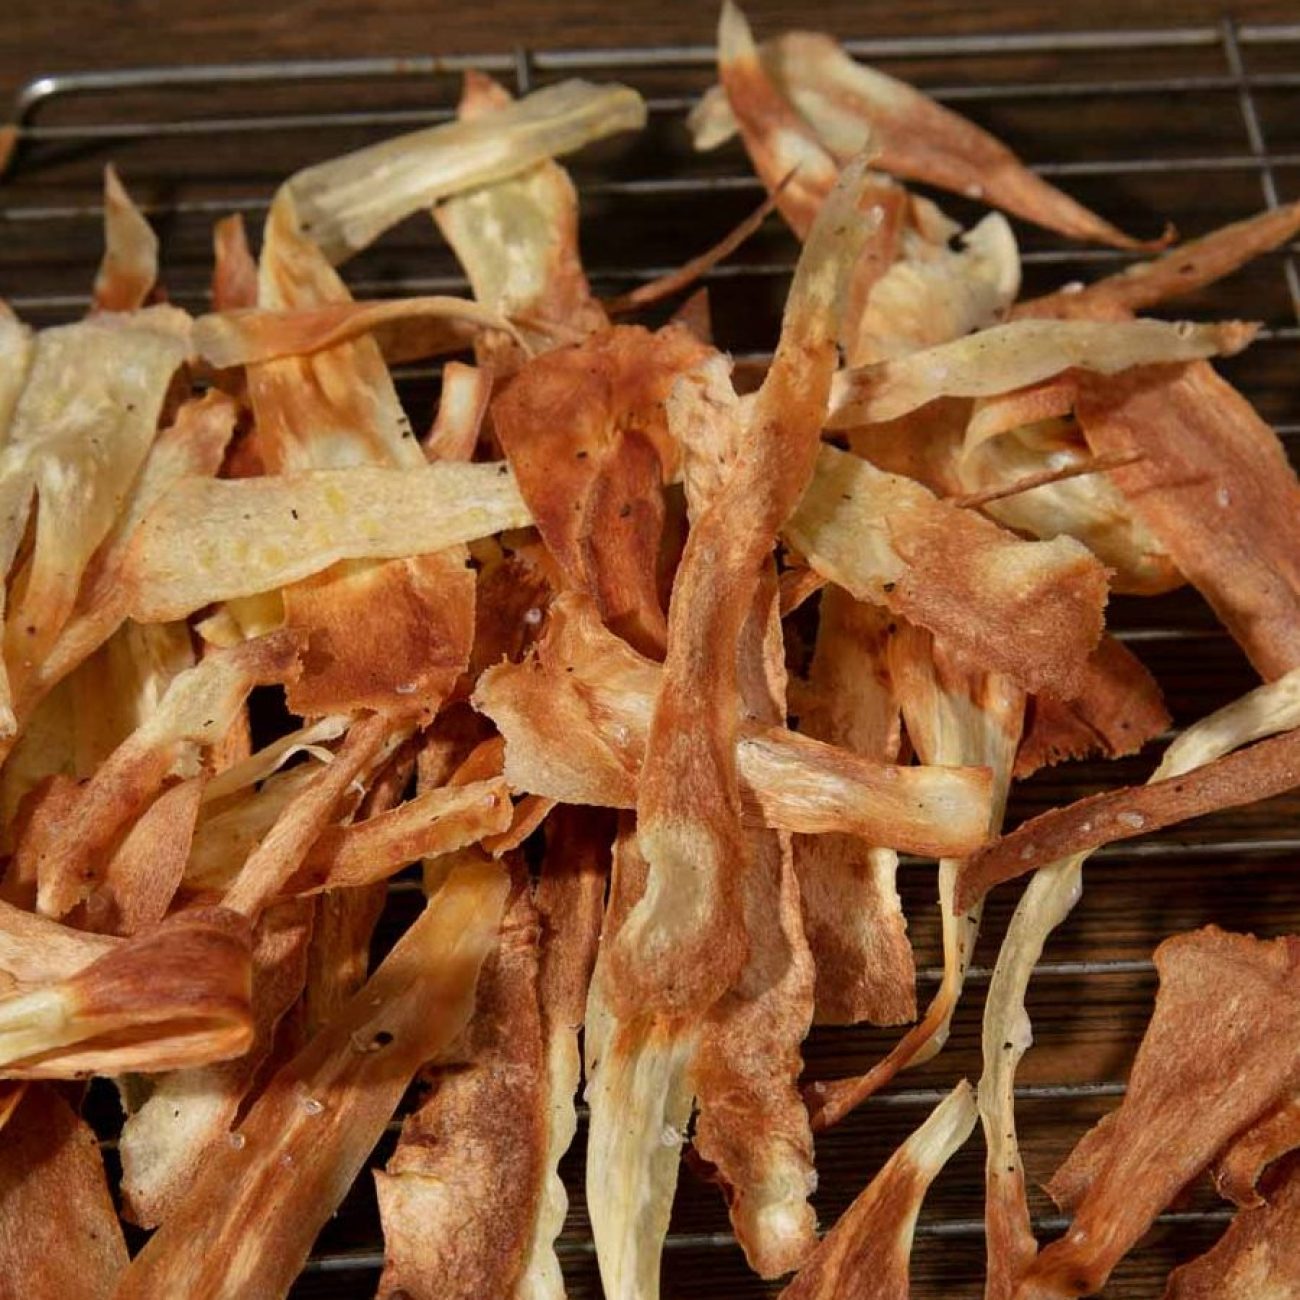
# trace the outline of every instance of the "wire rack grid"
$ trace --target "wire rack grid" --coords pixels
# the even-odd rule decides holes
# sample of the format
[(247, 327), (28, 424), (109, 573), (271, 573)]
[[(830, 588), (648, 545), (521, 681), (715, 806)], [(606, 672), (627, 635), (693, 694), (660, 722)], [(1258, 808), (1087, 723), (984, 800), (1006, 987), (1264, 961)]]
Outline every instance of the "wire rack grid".
[[(234, 210), (257, 222), (277, 181), (299, 166), (453, 114), (459, 74), (469, 66), (495, 74), (521, 93), (561, 77), (619, 78), (643, 90), (651, 119), (642, 137), (597, 145), (570, 163), (583, 201), (583, 246), (595, 288), (609, 294), (658, 276), (718, 237), (754, 204), (760, 188), (736, 144), (706, 157), (690, 153), (682, 117), (712, 76), (712, 47), (513, 50), (488, 55), (183, 66), (42, 75), (23, 87), (12, 110), (14, 149), (0, 188), (0, 295), (33, 324), (55, 323), (84, 311), (98, 250), (100, 167), (113, 158), (161, 232), (169, 296), (196, 311), (205, 306), (211, 221)], [(1041, 173), (1137, 233), (1154, 232), (1168, 215), (1190, 235), (1300, 194), (1300, 25), (1237, 25), (847, 41), (849, 51), (909, 79), (998, 133)], [(1078, 909), (1050, 944), (1030, 994), (1037, 1044), (1024, 1061), (1017, 1098), (1029, 1177), (1044, 1180), (1083, 1130), (1115, 1104), (1155, 992), (1150, 950), (1166, 934), (1208, 922), (1269, 934), (1300, 930), (1300, 801), (1286, 798), (1097, 853)], [(979, 1076), (979, 1015), (993, 957), (1017, 890), (997, 892), (947, 1049), (819, 1141), (819, 1212), (829, 1223), (958, 1076)], [(1259, 344), (1226, 368), (1278, 430), (1294, 460), (1300, 445), (1300, 274), (1293, 246), (1179, 307), (1180, 314), (1265, 320)], [(1180, 593), (1152, 600), (1114, 600), (1111, 624), (1164, 684), (1177, 725), (1184, 725), (1254, 684), (1248, 668), (1199, 600)], [(976, 1297), (982, 1292), (981, 1150), (977, 1139), (950, 1166), (926, 1203), (912, 1263), (915, 1297)], [(737, 255), (707, 275), (719, 341), (753, 369), (766, 361), (796, 249), (774, 218)], [(744, 1297), (776, 1293), (746, 1272), (716, 1193), (684, 1174), (665, 1255), (665, 1295)], [(373, 1195), (364, 1175), (321, 1237), (294, 1296), (370, 1296), (383, 1258)], [(366, 297), (464, 289), (464, 281), (427, 221), (408, 222), (347, 268), (355, 292)], [(1160, 1296), (1168, 1268), (1209, 1245), (1229, 1216), (1203, 1189), (1161, 1221), (1115, 1276), (1106, 1295), (1134, 1300)], [(1020, 226), (1028, 292), (1113, 271), (1125, 255), (1071, 245)], [(1110, 765), (1075, 763), (1028, 781), (1013, 799), (1011, 818), (1148, 773), (1149, 756)], [(932, 864), (906, 860), (899, 879), (918, 955), (918, 996), (937, 985), (939, 948)], [(572, 1297), (600, 1295), (582, 1188), (583, 1131), (564, 1165), (573, 1205), (559, 1247)], [(815, 1030), (805, 1049), (811, 1077), (862, 1070), (893, 1042), (895, 1030)], [(406, 366), (397, 375), (414, 418), (427, 418), (437, 394), (438, 368)], [(418, 882), (396, 879), (376, 943), (388, 943), (419, 906)], [(115, 1162), (113, 1099), (92, 1096), (90, 1111)], [(1045, 1238), (1064, 1226), (1035, 1188), (1035, 1228)], [(967, 200), (941, 198), (958, 218), (978, 214)], [(378, 1164), (392, 1147), (396, 1121), (375, 1155)]]

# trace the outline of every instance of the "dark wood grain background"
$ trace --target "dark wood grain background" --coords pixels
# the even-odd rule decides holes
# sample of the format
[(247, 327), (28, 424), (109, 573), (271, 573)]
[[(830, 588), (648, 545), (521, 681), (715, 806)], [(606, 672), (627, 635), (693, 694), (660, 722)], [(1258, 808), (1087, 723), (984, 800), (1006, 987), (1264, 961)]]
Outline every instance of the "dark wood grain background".
[[(1265, 934), (1300, 931), (1300, 854), (1293, 851), (1300, 800), (1290, 799), (1201, 822), (1145, 845), (1119, 846), (1090, 863), (1082, 903), (1049, 945), (1028, 1001), (1037, 1040), (1020, 1073), (1024, 1085), (1078, 1085), (1073, 1095), (1031, 1094), (1019, 1105), (1030, 1179), (1045, 1179), (1081, 1132), (1114, 1104), (1151, 1007), (1155, 979), (1144, 964), (1163, 936), (1210, 922)], [(0, 21), (0, 122), (16, 88), (35, 75), (57, 70), (304, 57), (454, 53), (711, 41), (717, 10), (709, 3), (488, 0), (465, 3), (209, 0), (98, 3), (82, 0), (10, 0)], [(1215, 90), (969, 99), (957, 104), (1090, 204), (1138, 233), (1154, 233), (1171, 217), (1191, 236), (1263, 205), (1235, 82), (1225, 76), (1224, 50), (1208, 46), (899, 59), (889, 69), (927, 86), (965, 87), (1217, 77)], [(210, 262), (210, 221), (230, 204), (254, 214), (284, 174), (399, 128), (344, 125), (319, 129), (150, 138), (47, 138), (26, 144), (0, 190), (0, 293), (37, 325), (79, 315), (99, 251), (99, 169), (112, 156), (160, 228), (167, 290), (183, 305), (201, 310)], [(628, 269), (679, 264), (752, 208), (755, 190), (735, 187), (634, 195), (625, 184), (648, 176), (743, 177), (749, 169), (737, 146), (703, 158), (690, 154), (678, 112), (656, 114), (644, 135), (588, 151), (570, 164), (582, 196), (583, 255), (601, 294), (628, 288)], [(1073, 6), (940, 0), (832, 0), (819, 6), (752, 0), (745, 6), (761, 36), (798, 24), (857, 38), (1212, 24), (1226, 13), (1239, 22), (1300, 20), (1298, 0), (1104, 0)], [(408, 111), (454, 102), (455, 77), (339, 86), (333, 83), (73, 98), (46, 106), (37, 120), (62, 126), (367, 108)], [(977, 1078), (984, 980), (976, 970), (946, 1050), (818, 1142), (819, 1214), (829, 1225), (944, 1089), (962, 1075)], [(1252, 674), (1201, 604), (1183, 593), (1153, 601), (1115, 600), (1110, 618), (1117, 629), (1182, 629), (1182, 637), (1132, 643), (1166, 688), (1176, 725), (1188, 724), (1253, 685)], [(1300, 390), (1295, 313), (1274, 256), (1178, 309), (1192, 315), (1264, 319), (1275, 332), (1225, 368), (1300, 452)], [(981, 1141), (972, 1139), (927, 1200), (916, 1250), (914, 1297), (972, 1300), (982, 1292)], [(716, 1298), (772, 1294), (745, 1272), (717, 1192), (684, 1175), (665, 1264), (665, 1295)], [(711, 284), (719, 343), (740, 353), (771, 347), (794, 246), (773, 218), (737, 259), (761, 270)], [(318, 1242), (318, 1263), (294, 1291), (299, 1298), (373, 1295), (378, 1238), (372, 1185), (365, 1174)], [(348, 266), (349, 281), (375, 294), (457, 273), (426, 219), (408, 223)], [(1121, 1267), (1106, 1294), (1114, 1300), (1155, 1300), (1171, 1265), (1208, 1245), (1222, 1221), (1159, 1226)], [(1149, 774), (1151, 753), (1115, 765), (1077, 764), (1041, 775), (1017, 791), (1010, 818)], [(1255, 100), (1270, 147), (1289, 160), (1273, 169), (1281, 198), (1300, 198), (1300, 85), (1263, 86)], [(1110, 270), (1103, 252), (1076, 249), (1019, 224), (1029, 294)], [(834, 1077), (875, 1061), (897, 1035), (867, 1028), (814, 1032), (806, 1051), (810, 1077)], [(939, 960), (933, 864), (908, 863), (899, 876), (927, 999)], [(582, 1191), (583, 1134), (565, 1163), (574, 1202), (561, 1246), (572, 1297), (599, 1296)], [(694, 94), (710, 76), (701, 68), (618, 74), (650, 93)], [(994, 894), (975, 966), (988, 969), (1020, 888)], [(1251, 72), (1300, 73), (1300, 46), (1253, 45), (1245, 53)], [(427, 422), (437, 384), (413, 372), (401, 384), (412, 418)], [(399, 887), (385, 918), (381, 945), (413, 917), (419, 896)], [(1170, 171), (1121, 166), (1143, 156), (1181, 161)], [(98, 1090), (106, 1137), (117, 1102), (110, 1088)], [(945, 196), (943, 205), (968, 221), (978, 209)], [(1096, 961), (1126, 963), (1099, 974), (1079, 967)], [(1205, 1190), (1190, 1208), (1218, 1208)], [(1034, 1213), (1052, 1211), (1035, 1187)], [(391, 1133), (371, 1163), (388, 1158)]]
[[(34, 72), (86, 67), (105, 68), (172, 62), (400, 54), (412, 50), (481, 51), (522, 43), (531, 47), (708, 42), (716, 24), (716, 6), (679, 0), (434, 0), (290, 0), (286, 3), (236, 0), (8, 0), (0, 27), (0, 103)], [(1045, 29), (1162, 26), (1212, 22), (1227, 14), (1241, 21), (1280, 21), (1300, 18), (1296, 0), (1095, 0), (1075, 5), (998, 0), (985, 4), (946, 0), (827, 0), (813, 5), (785, 0), (752, 0), (745, 9), (759, 29), (813, 26), (842, 36), (904, 36)]]

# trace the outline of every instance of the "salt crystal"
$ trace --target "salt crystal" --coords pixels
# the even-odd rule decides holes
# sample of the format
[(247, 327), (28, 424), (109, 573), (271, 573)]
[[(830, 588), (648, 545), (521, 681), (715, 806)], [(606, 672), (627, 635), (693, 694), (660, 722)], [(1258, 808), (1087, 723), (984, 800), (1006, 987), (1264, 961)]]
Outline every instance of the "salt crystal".
[(1231, 503), (1231, 496), (1229, 490), (1225, 487), (1219, 487), (1216, 492), (1215, 497), (1217, 505), (1222, 509), (1227, 509)]
[(229, 1145), (236, 1150), (242, 1150), (246, 1143), (246, 1138), (244, 1134), (237, 1132), (231, 1132), (228, 1136)]
[(1135, 811), (1122, 811), (1117, 814), (1116, 820), (1126, 827), (1132, 829), (1140, 829), (1147, 823), (1144, 815)]

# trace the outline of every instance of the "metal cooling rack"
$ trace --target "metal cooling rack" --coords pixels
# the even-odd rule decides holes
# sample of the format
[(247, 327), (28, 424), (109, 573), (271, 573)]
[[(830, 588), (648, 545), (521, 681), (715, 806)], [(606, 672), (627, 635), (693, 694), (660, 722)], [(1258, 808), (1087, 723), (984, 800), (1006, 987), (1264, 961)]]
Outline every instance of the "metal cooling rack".
[[(36, 324), (81, 313), (97, 256), (100, 166), (113, 157), (162, 233), (169, 296), (194, 310), (206, 304), (207, 225), (226, 212), (263, 213), (276, 179), (304, 164), (453, 114), (458, 74), (471, 66), (501, 76), (519, 93), (564, 76), (625, 79), (644, 91), (651, 111), (647, 142), (603, 145), (573, 163), (584, 208), (583, 236), (593, 283), (603, 293), (653, 278), (713, 240), (753, 203), (760, 188), (737, 145), (700, 160), (689, 153), (680, 119), (711, 76), (712, 47), (681, 46), (184, 66), (42, 75), (22, 88), (11, 112), (17, 143), (0, 186), (0, 294)], [(848, 41), (849, 51), (904, 76), (996, 131), (1039, 171), (1132, 228), (1192, 212), (1188, 234), (1300, 195), (1300, 25), (1235, 25)], [(1018, 1092), (1030, 1177), (1045, 1176), (1082, 1129), (1123, 1094), (1122, 1074), (1149, 1012), (1154, 982), (1149, 951), (1164, 933), (1211, 920), (1263, 932), (1300, 931), (1300, 891), (1287, 868), (1300, 857), (1294, 802), (1099, 851), (1084, 899), (1039, 966), (1030, 1007), (1042, 1045), (1026, 1059)], [(975, 965), (949, 1046), (934, 1064), (872, 1101), (819, 1143), (822, 1219), (829, 1223), (960, 1072), (977, 1078), (980, 1004), (991, 969)], [(1300, 445), (1300, 274), (1294, 247), (1189, 305), (1187, 315), (1233, 314), (1267, 321), (1260, 343), (1229, 371), (1274, 422), (1294, 458)], [(1176, 719), (1183, 724), (1253, 684), (1240, 656), (1192, 597), (1116, 603), (1117, 630), (1165, 682)], [(936, 1185), (922, 1215), (914, 1260), (915, 1296), (979, 1295), (983, 1229), (978, 1208), (983, 1150), (975, 1140)], [(773, 218), (756, 239), (708, 276), (721, 339), (744, 365), (762, 366), (795, 250)], [(665, 1262), (665, 1294), (745, 1296), (773, 1293), (744, 1271), (717, 1195), (684, 1177)], [(374, 1204), (364, 1178), (322, 1237), (295, 1296), (369, 1296), (383, 1259)], [(348, 269), (353, 290), (364, 296), (463, 290), (466, 282), (428, 229), (404, 229)], [(1157, 1297), (1171, 1263), (1205, 1247), (1229, 1215), (1208, 1199), (1162, 1217), (1154, 1236), (1116, 1273), (1109, 1296)], [(1027, 280), (1047, 286), (1111, 271), (1126, 255), (1068, 245), (1021, 227)], [(924, 1001), (939, 978), (930, 871), (908, 861), (900, 878), (918, 949), (918, 996)], [(578, 1199), (559, 1247), (573, 1297), (600, 1294), (581, 1194), (581, 1131), (567, 1179)], [(893, 1031), (813, 1031), (809, 1068), (831, 1074), (866, 1067), (894, 1039)], [(1142, 774), (1147, 767), (1082, 765), (1053, 774), (1020, 793), (1012, 815)], [(404, 401), (424, 410), (436, 392), (437, 366), (398, 370)], [(389, 929), (418, 903), (418, 882), (398, 879), (390, 890)], [(982, 955), (990, 962), (1015, 896), (993, 898)], [(1035, 1224), (1042, 1237), (1065, 1226), (1040, 1197)], [(1096, 1021), (1076, 1025), (1077, 1004), (1101, 1007)], [(1142, 889), (1152, 891), (1154, 916), (1142, 912)], [(959, 217), (969, 205), (942, 198)]]

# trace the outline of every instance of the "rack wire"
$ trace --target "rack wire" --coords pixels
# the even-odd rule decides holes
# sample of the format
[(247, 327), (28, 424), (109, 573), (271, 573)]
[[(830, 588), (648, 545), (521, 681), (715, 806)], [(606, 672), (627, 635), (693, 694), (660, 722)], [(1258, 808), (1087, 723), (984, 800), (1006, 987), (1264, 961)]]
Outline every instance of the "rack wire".
[[(458, 75), (470, 66), (502, 77), (519, 93), (564, 76), (625, 79), (646, 94), (651, 121), (643, 139), (602, 145), (572, 162), (584, 206), (583, 238), (594, 287), (609, 293), (655, 277), (714, 239), (754, 202), (759, 188), (738, 146), (702, 158), (689, 152), (681, 117), (710, 79), (713, 48), (659, 46), (164, 67), (41, 75), (22, 88), (12, 109), (14, 148), (0, 187), (0, 295), (35, 324), (70, 318), (84, 310), (97, 250), (101, 164), (113, 157), (163, 235), (165, 281), (172, 300), (198, 311), (206, 303), (209, 223), (232, 210), (254, 219), (265, 210), (275, 181), (296, 167), (453, 114)], [(1187, 223), (1188, 234), (1300, 196), (1300, 24), (1234, 25), (847, 41), (848, 50), (909, 79), (998, 132), (1036, 169), (1131, 228), (1157, 229), (1166, 214)], [(1267, 934), (1300, 930), (1298, 803), (1285, 800), (1098, 852), (1083, 903), (1050, 945), (1029, 1003), (1040, 1043), (1026, 1058), (1017, 1092), (1030, 1178), (1045, 1177), (1083, 1129), (1116, 1102), (1155, 989), (1150, 951), (1164, 934), (1210, 921)], [(821, 1139), (819, 1211), (829, 1223), (959, 1074), (978, 1075), (981, 997), (1015, 891), (1002, 889), (991, 900), (985, 938), (946, 1051)], [(1300, 271), (1294, 246), (1189, 303), (1187, 313), (1264, 319), (1262, 340), (1228, 370), (1276, 426), (1294, 459), (1300, 447)], [(1160, 676), (1182, 725), (1251, 686), (1250, 670), (1201, 604), (1186, 595), (1113, 604), (1116, 631)], [(982, 1266), (981, 1153), (974, 1141), (934, 1188), (919, 1229), (913, 1271), (915, 1296), (978, 1296)], [(719, 338), (744, 366), (763, 366), (796, 250), (773, 218), (740, 254), (707, 275)], [(716, 1194), (684, 1176), (666, 1253), (665, 1293), (740, 1297), (773, 1293), (745, 1271)], [(373, 1198), (364, 1178), (322, 1237), (295, 1296), (369, 1296), (383, 1259)], [(348, 269), (353, 291), (366, 296), (463, 290), (465, 281), (427, 223), (409, 223)], [(1119, 1269), (1107, 1294), (1135, 1300), (1161, 1295), (1168, 1267), (1209, 1244), (1228, 1214), (1205, 1196), (1163, 1217), (1148, 1241)], [(1125, 254), (1073, 246), (1019, 226), (1030, 287), (1106, 273), (1125, 261)], [(1012, 817), (1149, 771), (1145, 758), (1112, 766), (1075, 764), (1030, 782), (1013, 803)], [(907, 860), (900, 878), (918, 952), (918, 995), (924, 999), (940, 977), (931, 867)], [(565, 1167), (574, 1202), (560, 1248), (572, 1296), (600, 1294), (581, 1190), (582, 1133)], [(891, 1043), (895, 1030), (815, 1030), (806, 1053), (815, 1078), (863, 1068)], [(404, 401), (425, 415), (437, 391), (437, 367), (406, 366), (397, 372)], [(418, 906), (418, 883), (394, 881), (384, 924), (392, 931)], [(1035, 1229), (1045, 1238), (1065, 1226), (1035, 1192)], [(978, 210), (949, 196), (940, 201), (961, 218)]]

